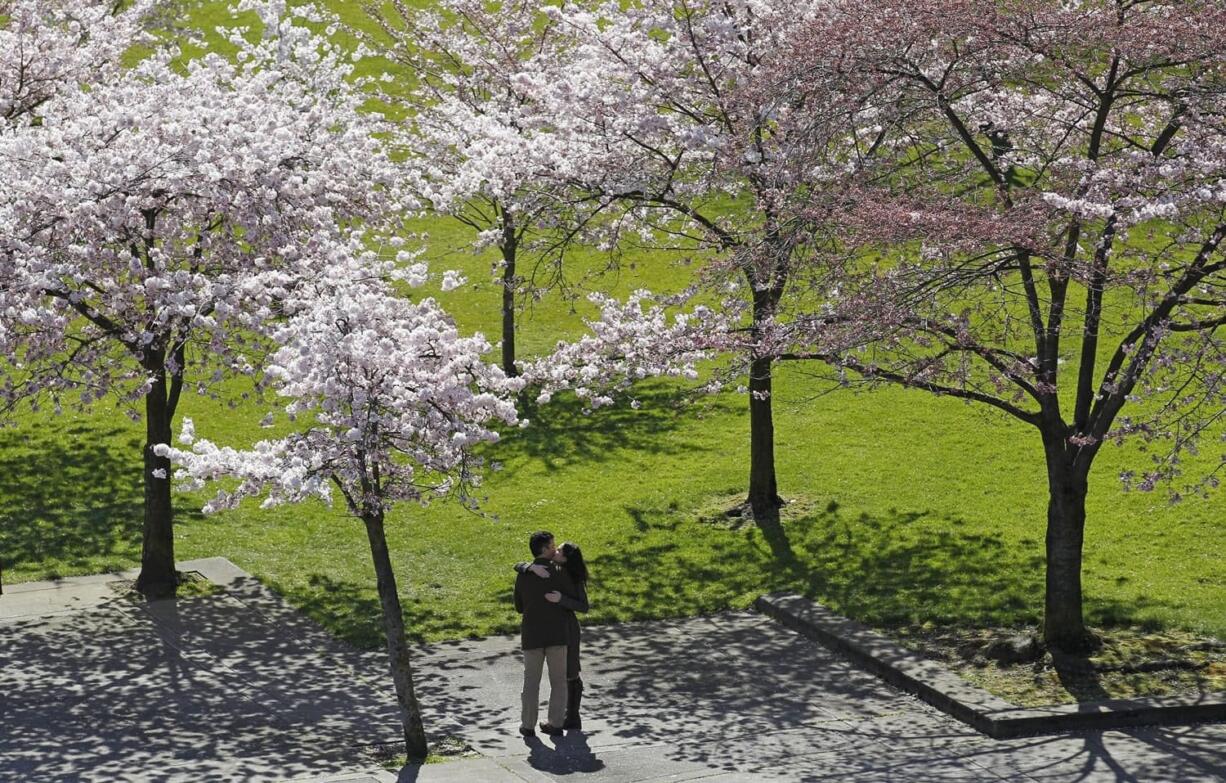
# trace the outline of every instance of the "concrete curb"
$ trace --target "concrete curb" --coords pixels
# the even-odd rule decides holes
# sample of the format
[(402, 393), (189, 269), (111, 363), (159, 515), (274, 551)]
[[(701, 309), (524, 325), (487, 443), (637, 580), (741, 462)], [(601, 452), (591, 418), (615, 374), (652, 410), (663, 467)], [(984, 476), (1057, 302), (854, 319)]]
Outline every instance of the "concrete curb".
[(753, 605), (763, 613), (851, 659), (857, 665), (983, 733), (997, 739), (1081, 730), (1100, 730), (1146, 725), (1182, 725), (1212, 721), (1226, 721), (1226, 695), (1207, 697), (1168, 697), (1105, 701), (1038, 708), (1022, 708), (974, 686), (934, 661), (926, 660), (863, 625), (836, 614), (808, 598), (796, 594), (778, 593), (760, 596)]

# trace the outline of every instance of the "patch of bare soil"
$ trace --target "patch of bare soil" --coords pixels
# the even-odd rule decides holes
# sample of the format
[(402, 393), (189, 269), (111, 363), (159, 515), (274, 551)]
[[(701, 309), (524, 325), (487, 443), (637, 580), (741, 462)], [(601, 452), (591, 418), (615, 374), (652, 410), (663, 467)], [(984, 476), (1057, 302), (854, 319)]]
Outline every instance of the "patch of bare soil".
[[(751, 506), (746, 500), (744, 491), (714, 496), (694, 510), (694, 518), (700, 523), (717, 528), (736, 530), (752, 528), (755, 524)], [(782, 524), (813, 513), (816, 509), (816, 505), (812, 500), (802, 497), (790, 497), (781, 500), (782, 504), (779, 508), (779, 517)]]
[[(211, 582), (202, 575), (195, 571), (187, 572), (177, 571), (178, 583), (175, 597), (179, 599), (187, 598), (206, 597), (224, 591), (221, 587)], [(145, 602), (145, 597), (135, 589), (135, 580), (122, 579), (108, 583), (108, 587), (117, 597), (136, 602)]]
[[(425, 764), (443, 763), (464, 758), (475, 758), (480, 755), (458, 737), (448, 736), (439, 738), (428, 744), (428, 754)], [(401, 771), (408, 763), (403, 743), (394, 743), (365, 747), (366, 753), (373, 762), (390, 771)]]

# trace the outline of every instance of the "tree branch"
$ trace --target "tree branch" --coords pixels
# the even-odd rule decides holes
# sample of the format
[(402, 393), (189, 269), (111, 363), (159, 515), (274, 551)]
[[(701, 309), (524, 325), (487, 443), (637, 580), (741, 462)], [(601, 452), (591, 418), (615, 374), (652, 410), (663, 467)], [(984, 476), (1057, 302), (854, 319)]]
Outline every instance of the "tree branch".
[[(1156, 348), (1148, 339), (1159, 325), (1165, 323), (1184, 295), (1206, 277), (1226, 268), (1226, 260), (1206, 266), (1208, 260), (1226, 237), (1226, 224), (1221, 224), (1203, 244), (1181, 280), (1176, 283), (1154, 310), (1121, 340), (1104, 375), (1099, 396), (1090, 414), (1090, 435), (1098, 439), (1104, 435), (1136, 383)], [(1122, 379), (1117, 384), (1115, 380), (1130, 354), (1132, 358)]]
[(909, 388), (925, 390), (935, 394), (954, 397), (983, 403), (1001, 410), (1026, 423), (1039, 426), (1040, 414), (1026, 411), (1007, 401), (984, 393), (969, 389), (962, 389), (926, 381), (918, 381), (896, 372), (870, 367), (854, 359), (841, 358), (834, 354), (816, 352), (804, 354), (788, 353), (776, 358), (783, 360), (817, 360), (837, 367), (850, 369), (862, 376), (871, 380), (884, 380)]

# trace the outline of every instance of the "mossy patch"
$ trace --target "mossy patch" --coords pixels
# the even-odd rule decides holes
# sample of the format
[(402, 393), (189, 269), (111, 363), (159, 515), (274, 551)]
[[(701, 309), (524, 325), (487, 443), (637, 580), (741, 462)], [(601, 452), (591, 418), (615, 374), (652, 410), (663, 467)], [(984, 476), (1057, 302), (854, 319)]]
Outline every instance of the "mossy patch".
[(986, 653), (995, 642), (1019, 634), (1016, 629), (989, 628), (965, 629), (932, 626), (889, 631), (904, 646), (941, 663), (975, 685), (1020, 706), (1033, 707), (1144, 697), (1226, 695), (1226, 641), (1176, 630), (1156, 631), (1142, 627), (1094, 629), (1103, 642), (1098, 650), (1084, 657), (1044, 651), (1032, 662), (1005, 665), (988, 659)]

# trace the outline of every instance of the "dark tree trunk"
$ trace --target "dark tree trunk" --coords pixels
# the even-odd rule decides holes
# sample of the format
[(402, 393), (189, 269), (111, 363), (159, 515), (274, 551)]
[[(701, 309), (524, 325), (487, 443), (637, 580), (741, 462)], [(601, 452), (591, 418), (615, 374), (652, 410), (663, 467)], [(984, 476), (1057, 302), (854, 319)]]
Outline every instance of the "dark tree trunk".
[[(173, 509), (171, 497), (170, 460), (156, 455), (153, 450), (156, 444), (170, 444), (173, 413), (171, 397), (168, 390), (165, 370), (160, 367), (153, 370), (154, 380), (152, 388), (145, 398), (146, 442), (144, 448), (144, 519), (141, 570), (135, 587), (148, 598), (173, 597), (177, 586), (173, 533)], [(162, 477), (155, 476), (155, 471), (160, 472)]]
[[(772, 376), (772, 359), (768, 356), (755, 358), (750, 365), (749, 379), (750, 399), (750, 465), (748, 501), (755, 520), (760, 526), (775, 525), (779, 519), (779, 508), (783, 502), (777, 491), (774, 451)], [(753, 308), (753, 327), (756, 339), (760, 327), (772, 317), (782, 292), (777, 290), (755, 290)]]
[(382, 512), (373, 512), (363, 517), (370, 545), (377, 578), (377, 588), (382, 609), (383, 621), (391, 672), (402, 722), (407, 756), (410, 760), (423, 761), (427, 754), (427, 745), (419, 706), (414, 690), (411, 665), (402, 612), (384, 531)]
[(501, 244), (501, 250), (504, 262), (504, 268), (502, 278), (502, 368), (507, 377), (517, 377), (515, 338), (515, 294), (517, 286), (516, 269), (518, 239), (513, 214), (504, 210), (502, 217), (503, 238)]
[(1049, 490), (1046, 542), (1046, 579), (1044, 624), (1044, 642), (1065, 652), (1084, 652), (1094, 647), (1095, 640), (1084, 625), (1081, 575), (1085, 518), (1085, 502), (1088, 488), (1087, 469), (1074, 464), (1072, 456), (1076, 450), (1067, 447), (1063, 433), (1045, 437)]
[(750, 394), (750, 465), (748, 501), (755, 519), (759, 523), (775, 521), (782, 501), (777, 492), (774, 452), (774, 431), (773, 426), (771, 360), (767, 358), (759, 358), (751, 364), (749, 384)]

